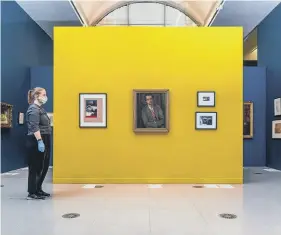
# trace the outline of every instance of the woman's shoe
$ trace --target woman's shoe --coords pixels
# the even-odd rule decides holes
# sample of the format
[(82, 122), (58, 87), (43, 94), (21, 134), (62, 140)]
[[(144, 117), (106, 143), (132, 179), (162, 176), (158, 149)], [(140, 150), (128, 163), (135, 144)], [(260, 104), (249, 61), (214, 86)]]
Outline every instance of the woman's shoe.
[(44, 200), (45, 198), (45, 197), (35, 194), (30, 194), (27, 196), (27, 200)]
[(38, 191), (37, 195), (44, 197), (50, 197), (51, 195), (47, 193), (42, 190)]

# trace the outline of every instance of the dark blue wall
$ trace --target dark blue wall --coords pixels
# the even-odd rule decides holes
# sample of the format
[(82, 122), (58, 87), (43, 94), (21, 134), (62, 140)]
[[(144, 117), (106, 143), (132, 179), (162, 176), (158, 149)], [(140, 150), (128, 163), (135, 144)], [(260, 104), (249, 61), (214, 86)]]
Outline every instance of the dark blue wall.
[(274, 117), (274, 99), (280, 97), (281, 97), (281, 4), (279, 4), (262, 22), (258, 27), (258, 65), (267, 67), (267, 81), (266, 86), (267, 90), (266, 107), (266, 144), (267, 166), (281, 170), (281, 139), (272, 139), (272, 120), (281, 120), (281, 117)]
[(252, 139), (244, 139), (244, 166), (266, 166), (266, 138), (265, 134), (266, 128), (266, 69), (262, 67), (244, 67), (244, 76), (243, 74), (244, 82), (244, 101), (253, 101), (254, 119), (254, 127), (253, 134), (254, 134)]
[(30, 70), (30, 82), (31, 88), (38, 87), (42, 87), (46, 89), (48, 98), (48, 102), (44, 105), (44, 109), (48, 112), (53, 112), (53, 66), (39, 66), (37, 67), (32, 67)]
[[(32, 88), (37, 87), (42, 87), (46, 89), (48, 98), (48, 102), (44, 105), (44, 109), (48, 112), (54, 113), (53, 112), (53, 66), (44, 66), (40, 67), (35, 67), (31, 68), (30, 73), (31, 71), (30, 83)], [(53, 165), (53, 147), (51, 150), (51, 165)], [(53, 142), (53, 138), (51, 138), (52, 143)]]
[(1, 102), (5, 102), (14, 105), (13, 118), (13, 129), (1, 129), (1, 173), (26, 166), (25, 141), (26, 127), (17, 125), (17, 118), (18, 112), (25, 112), (28, 106), (27, 101), (27, 92), (30, 88), (30, 67), (42, 65), (53, 65), (53, 41), (45, 33), (19, 6), (15, 1), (1, 1), (1, 51), (1, 96)]

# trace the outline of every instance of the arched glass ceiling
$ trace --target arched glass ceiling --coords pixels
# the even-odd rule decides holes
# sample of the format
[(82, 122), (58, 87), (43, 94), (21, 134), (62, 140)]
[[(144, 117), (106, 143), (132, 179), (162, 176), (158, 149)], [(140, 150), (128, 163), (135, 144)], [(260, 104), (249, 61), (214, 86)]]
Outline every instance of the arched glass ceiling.
[(190, 19), (185, 13), (175, 8), (165, 4), (161, 4), (153, 2), (147, 3), (149, 2), (140, 2), (136, 3), (127, 4), (116, 9), (112, 11), (108, 14), (95, 25), (100, 26), (120, 25), (135, 26), (139, 26), (143, 25), (150, 26), (197, 26), (195, 22)]
[(113, 0), (109, 1), (103, 0), (73, 0), (74, 5), (84, 22), (86, 26), (105, 25), (150, 25), (185, 26), (192, 26), (196, 25), (201, 26), (207, 26), (216, 12), (222, 1), (220, 0), (212, 0), (208, 1), (204, 0), (188, 1), (123, 1)]

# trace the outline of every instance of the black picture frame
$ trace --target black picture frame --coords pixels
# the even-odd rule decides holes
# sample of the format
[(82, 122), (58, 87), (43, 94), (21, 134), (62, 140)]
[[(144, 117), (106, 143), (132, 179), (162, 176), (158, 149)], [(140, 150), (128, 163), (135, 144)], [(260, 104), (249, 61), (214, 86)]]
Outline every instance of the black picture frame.
[[(78, 111), (79, 115), (79, 128), (83, 129), (86, 128), (86, 129), (90, 128), (94, 128), (103, 129), (107, 128), (108, 124), (108, 94), (106, 93), (79, 93), (79, 113)], [(106, 110), (105, 119), (105, 125), (103, 126), (82, 126), (81, 123), (81, 96), (84, 95), (104, 95), (105, 97), (105, 112)]]
[[(197, 94), (197, 107), (215, 107), (216, 105), (216, 92), (214, 91), (198, 91)], [(199, 95), (203, 93), (213, 93), (214, 97), (214, 104), (212, 105), (200, 105), (199, 102)]]
[[(218, 124), (218, 117), (217, 112), (195, 112), (195, 130), (217, 130), (218, 126), (217, 128)], [(198, 128), (197, 125), (198, 127), (197, 123), (198, 125), (197, 120), (197, 115), (200, 114), (204, 114), (202, 113), (211, 114), (215, 114), (216, 119), (215, 122), (215, 127), (213, 128)]]
[(253, 139), (254, 135), (254, 104), (252, 101), (248, 101), (243, 103), (243, 138), (246, 139)]

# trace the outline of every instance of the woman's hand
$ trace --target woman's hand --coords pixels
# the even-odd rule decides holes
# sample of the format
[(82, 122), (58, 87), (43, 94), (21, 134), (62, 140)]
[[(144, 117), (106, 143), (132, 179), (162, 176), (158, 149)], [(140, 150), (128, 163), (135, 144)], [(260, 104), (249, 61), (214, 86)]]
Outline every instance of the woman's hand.
[(45, 146), (43, 141), (41, 140), (39, 140), (38, 143), (38, 151), (43, 152), (45, 151)]

